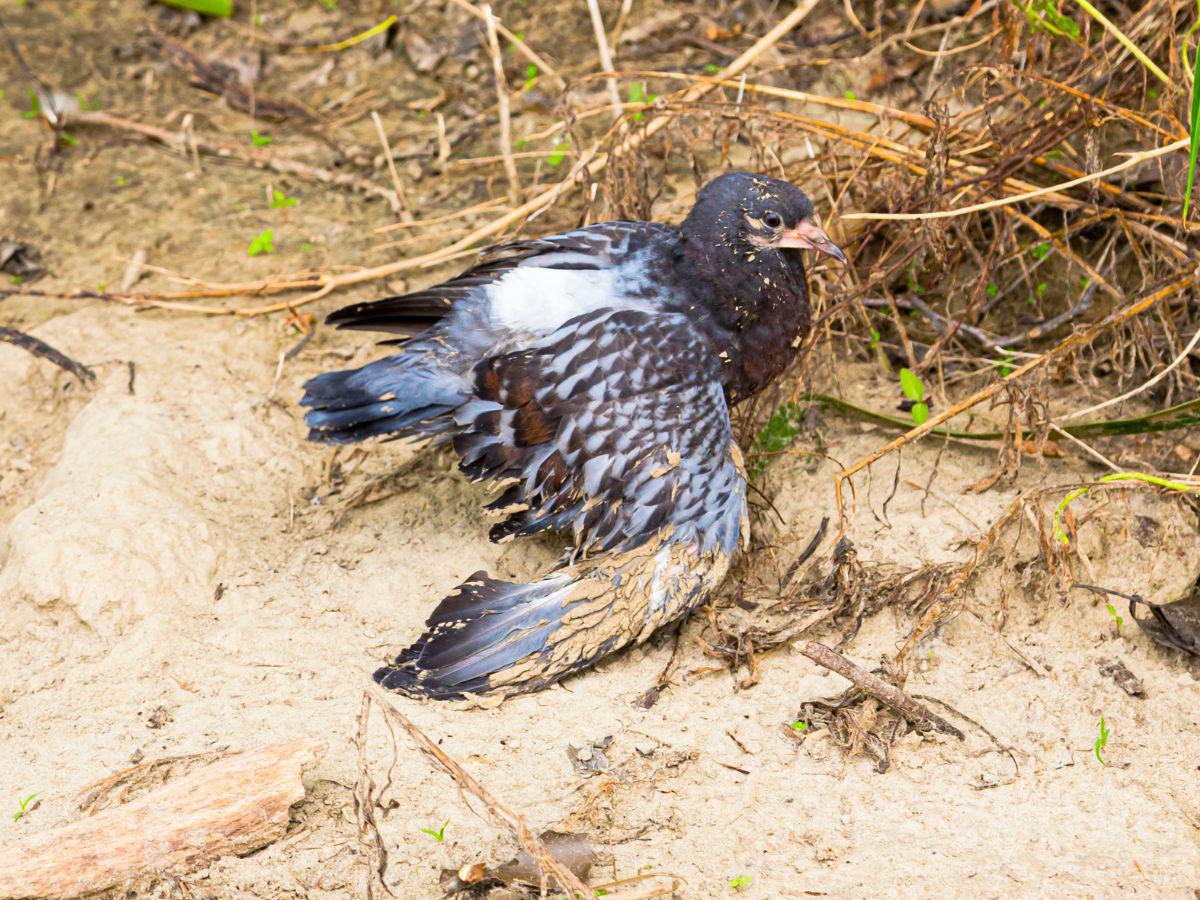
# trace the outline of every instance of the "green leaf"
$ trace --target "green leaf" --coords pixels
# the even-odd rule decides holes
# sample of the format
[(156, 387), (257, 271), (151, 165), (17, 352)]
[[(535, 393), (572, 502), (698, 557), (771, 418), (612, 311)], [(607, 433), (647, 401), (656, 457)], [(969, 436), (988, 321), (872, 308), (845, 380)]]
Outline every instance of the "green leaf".
[(556, 166), (560, 165), (565, 157), (565, 151), (571, 146), (567, 143), (556, 143), (551, 154), (547, 159), (547, 164), (551, 166)]
[(870, 328), (870, 336), (869, 349), (874, 349), (879, 343), (881, 336), (879, 331), (875, 328)]
[(1193, 74), (1190, 112), (1189, 151), (1189, 162), (1182, 216), (1183, 221), (1187, 219), (1194, 182), (1198, 153), (1200, 153), (1200, 50), (1197, 50)]
[(1109, 614), (1116, 624), (1117, 632), (1120, 635), (1123, 624), (1123, 617), (1118, 614), (1113, 604), (1108, 602), (1106, 606)]
[(274, 247), (273, 243), (274, 233), (274, 229), (266, 229), (257, 236), (253, 238), (247, 250), (249, 256), (255, 256), (269, 254), (274, 251)]
[(749, 884), (751, 880), (750, 876), (746, 875), (739, 875), (729, 879), (728, 883), (731, 888), (738, 889)]
[(296, 197), (285, 196), (282, 192), (277, 189), (272, 189), (272, 199), (270, 203), (270, 208), (275, 209), (290, 207), (297, 205), (298, 201)]
[(537, 65), (531, 62), (526, 65), (526, 75), (524, 87), (527, 89), (535, 82), (538, 76), (539, 72)]
[(1035, 260), (1039, 261), (1045, 258), (1051, 251), (1051, 244), (1048, 242), (1042, 242), (1032, 248), (1031, 254)]
[(204, 15), (219, 17), (228, 17), (232, 15), (233, 9), (233, 0), (158, 0), (160, 2)]
[(74, 147), (78, 145), (78, 140), (72, 136), (64, 132), (59, 134), (60, 143), (66, 146)]
[(914, 401), (921, 401), (924, 396), (924, 386), (918, 377), (909, 368), (901, 368), (899, 375), (902, 391), (907, 398)]
[(436, 830), (429, 828), (422, 828), (418, 830), (432, 837), (440, 843), (444, 843), (445, 837), (445, 830), (448, 824), (449, 820), (446, 820), (443, 824), (440, 829)]
[(714, 63), (706, 63), (703, 67), (703, 73), (710, 75), (715, 75), (721, 72), (723, 68), (721, 65)]
[(810, 728), (810, 724), (801, 720), (799, 720), (789, 724), (790, 728), (798, 733), (804, 733)]
[(1101, 715), (1099, 723), (1099, 736), (1094, 744), (1094, 753), (1098, 761), (1104, 766), (1108, 765), (1102, 757), (1100, 752), (1106, 748), (1110, 733), (1106, 725), (1105, 718)]
[(993, 283), (989, 283), (986, 287), (986, 292), (989, 298), (996, 298), (999, 289), (997, 284)]
[(22, 112), (22, 117), (26, 119), (38, 118), (41, 114), (40, 102), (36, 93), (32, 88), (27, 88), (27, 94), (30, 104), (30, 109)]
[(270, 145), (273, 143), (273, 139), (254, 130), (252, 130), (250, 134), (252, 143), (255, 147), (265, 147)]
[(929, 413), (929, 408), (926, 402), (917, 402), (912, 406), (911, 413), (913, 421), (916, 425), (921, 425), (928, 419)]
[(857, 96), (852, 90), (848, 90), (843, 93), (844, 98), (850, 100), (854, 101), (859, 100)]

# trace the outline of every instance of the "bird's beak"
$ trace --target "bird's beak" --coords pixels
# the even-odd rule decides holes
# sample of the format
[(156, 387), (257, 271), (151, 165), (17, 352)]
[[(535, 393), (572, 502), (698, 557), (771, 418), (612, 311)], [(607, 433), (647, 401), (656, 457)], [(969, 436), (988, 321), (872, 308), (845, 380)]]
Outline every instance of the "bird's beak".
[(781, 232), (774, 246), (780, 248), (811, 249), (830, 256), (846, 265), (847, 259), (841, 248), (834, 244), (827, 233), (810, 219), (804, 219), (794, 228)]

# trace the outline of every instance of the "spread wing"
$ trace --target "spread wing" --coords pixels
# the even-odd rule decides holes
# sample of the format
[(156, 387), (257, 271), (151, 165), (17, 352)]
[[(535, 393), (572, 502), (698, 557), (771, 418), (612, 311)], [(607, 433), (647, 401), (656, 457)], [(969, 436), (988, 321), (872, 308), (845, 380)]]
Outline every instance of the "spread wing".
[(449, 312), (456, 302), (497, 281), (513, 269), (526, 266), (563, 270), (595, 270), (612, 268), (629, 255), (643, 248), (651, 241), (675, 230), (673, 226), (640, 221), (614, 221), (584, 227), (561, 234), (497, 245), (482, 252), (473, 266), (451, 280), (417, 292), (348, 306), (331, 314), (326, 321), (340, 328), (379, 331), (410, 335), (434, 324)]
[(686, 315), (627, 310), (603, 310), (574, 320), (528, 349), (487, 359), (475, 369), (475, 398), (457, 410), (454, 444), (465, 472), (476, 478), (516, 479), (494, 507), (513, 514), (494, 530), (493, 537), (528, 534), (550, 528), (573, 532), (577, 556), (634, 548), (653, 537), (698, 544), (702, 553), (718, 547), (731, 554), (742, 532), (745, 514), (745, 480), (719, 376), (720, 361)]

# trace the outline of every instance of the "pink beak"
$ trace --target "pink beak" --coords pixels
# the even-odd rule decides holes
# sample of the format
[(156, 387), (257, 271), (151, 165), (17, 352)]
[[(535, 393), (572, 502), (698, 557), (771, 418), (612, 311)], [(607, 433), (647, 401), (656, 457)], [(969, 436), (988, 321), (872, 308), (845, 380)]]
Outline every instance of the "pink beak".
[(777, 248), (811, 249), (815, 251), (832, 257), (846, 264), (848, 260), (841, 248), (834, 244), (827, 233), (810, 219), (804, 219), (796, 228), (781, 232), (774, 245)]

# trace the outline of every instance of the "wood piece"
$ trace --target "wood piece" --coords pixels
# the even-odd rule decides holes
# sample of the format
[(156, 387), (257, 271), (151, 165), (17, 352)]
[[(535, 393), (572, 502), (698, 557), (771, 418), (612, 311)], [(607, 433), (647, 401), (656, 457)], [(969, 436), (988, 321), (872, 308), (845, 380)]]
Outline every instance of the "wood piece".
[(842, 676), (853, 683), (860, 689), (908, 717), (920, 728), (932, 728), (961, 740), (965, 737), (960, 730), (884, 679), (858, 666), (825, 645), (810, 640), (798, 647), (803, 654), (820, 665)]
[(280, 838), (288, 825), (290, 807), (305, 797), (301, 771), (324, 756), (324, 742), (302, 740), (251, 750), (214, 763), (124, 804), (72, 823), (29, 836), (0, 847), (0, 898), (65, 898), (107, 889), (145, 873), (182, 872), (222, 856), (247, 854)]

